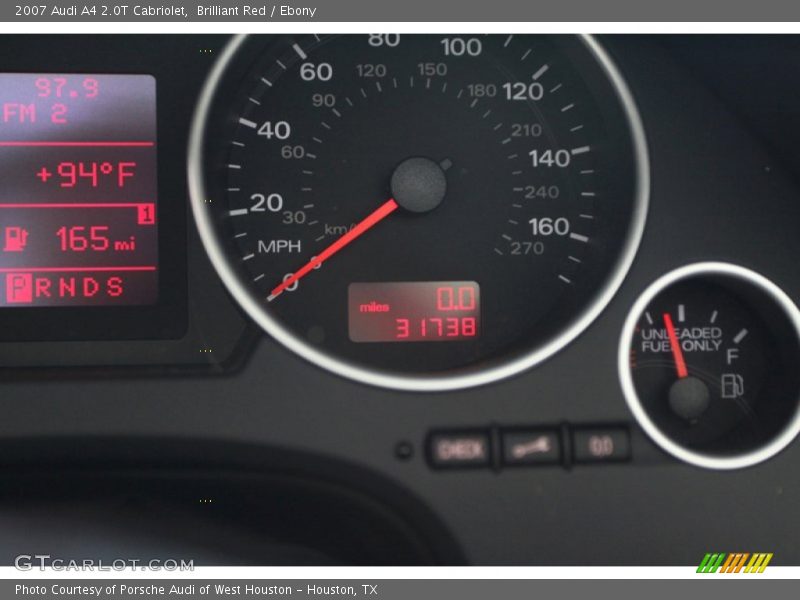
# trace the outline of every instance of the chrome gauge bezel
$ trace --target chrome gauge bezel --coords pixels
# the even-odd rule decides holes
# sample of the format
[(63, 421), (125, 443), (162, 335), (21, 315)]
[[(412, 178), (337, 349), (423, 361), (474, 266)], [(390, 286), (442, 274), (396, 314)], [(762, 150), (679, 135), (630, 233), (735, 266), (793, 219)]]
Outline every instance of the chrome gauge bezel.
[(578, 337), (603, 311), (621, 285), (635, 257), (644, 229), (649, 201), (650, 174), (647, 144), (641, 118), (628, 86), (612, 60), (597, 40), (589, 34), (580, 36), (589, 53), (594, 57), (615, 91), (628, 125), (636, 165), (634, 209), (624, 245), (610, 275), (598, 291), (594, 299), (559, 336), (519, 356), (490, 367), (437, 375), (402, 374), (363, 367), (319, 350), (298, 337), (273, 316), (247, 289), (247, 284), (232, 270), (208, 208), (203, 172), (203, 153), (206, 125), (217, 88), (225, 72), (248, 36), (239, 34), (228, 44), (213, 68), (201, 93), (193, 120), (188, 151), (188, 175), (192, 210), (203, 243), (214, 267), (230, 293), (251, 318), (284, 347), (323, 369), (361, 383), (389, 389), (424, 392), (444, 391), (476, 387), (505, 379), (525, 371), (547, 359)]
[(800, 434), (800, 390), (798, 390), (797, 407), (793, 418), (775, 438), (757, 449), (730, 456), (720, 456), (695, 451), (682, 446), (666, 435), (650, 417), (641, 402), (635, 388), (629, 362), (629, 353), (637, 324), (650, 303), (663, 291), (678, 282), (698, 276), (723, 276), (739, 280), (757, 288), (773, 299), (793, 326), (793, 333), (800, 343), (800, 311), (788, 295), (774, 283), (762, 275), (745, 267), (723, 262), (701, 262), (684, 266), (663, 275), (648, 286), (631, 308), (623, 327), (619, 342), (617, 361), (619, 379), (626, 402), (640, 426), (657, 445), (674, 457), (692, 465), (709, 469), (724, 470), (744, 468), (766, 461), (787, 447)]

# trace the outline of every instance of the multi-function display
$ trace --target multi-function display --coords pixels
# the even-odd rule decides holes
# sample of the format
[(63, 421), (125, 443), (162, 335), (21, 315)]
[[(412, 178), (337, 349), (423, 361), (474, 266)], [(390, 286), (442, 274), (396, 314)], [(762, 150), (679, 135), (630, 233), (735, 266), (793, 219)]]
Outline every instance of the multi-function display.
[(4, 181), (0, 201), (0, 307), (147, 305), (158, 301), (157, 167), (156, 163), (156, 80), (150, 75), (45, 74), (0, 74), (0, 180)]

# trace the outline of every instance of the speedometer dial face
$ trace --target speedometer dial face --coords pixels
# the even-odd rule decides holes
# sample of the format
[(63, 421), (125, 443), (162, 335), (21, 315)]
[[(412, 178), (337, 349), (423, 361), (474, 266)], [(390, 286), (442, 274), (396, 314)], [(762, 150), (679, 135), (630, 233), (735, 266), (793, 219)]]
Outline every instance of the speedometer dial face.
[(610, 60), (594, 40), (570, 37), (499, 35), (372, 35), (237, 38), (217, 66), (197, 112), (190, 164), (195, 215), (212, 260), (235, 297), (265, 329), (288, 347), (328, 369), (371, 383), (410, 389), (444, 389), (488, 382), (536, 364), (577, 336), (600, 312), (623, 278), (641, 234), (646, 202), (647, 168), (643, 137), (632, 100)]

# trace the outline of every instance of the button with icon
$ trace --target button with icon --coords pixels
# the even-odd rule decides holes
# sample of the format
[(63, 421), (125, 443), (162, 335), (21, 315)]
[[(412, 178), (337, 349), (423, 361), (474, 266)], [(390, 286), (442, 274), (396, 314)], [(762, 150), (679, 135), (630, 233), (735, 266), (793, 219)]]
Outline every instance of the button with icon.
[(573, 458), (576, 463), (588, 463), (624, 461), (630, 459), (630, 443), (628, 430), (623, 427), (587, 427), (574, 429), (572, 435), (572, 450)]
[(562, 454), (559, 433), (557, 429), (513, 429), (501, 431), (502, 457), (505, 466), (523, 466), (561, 463)]

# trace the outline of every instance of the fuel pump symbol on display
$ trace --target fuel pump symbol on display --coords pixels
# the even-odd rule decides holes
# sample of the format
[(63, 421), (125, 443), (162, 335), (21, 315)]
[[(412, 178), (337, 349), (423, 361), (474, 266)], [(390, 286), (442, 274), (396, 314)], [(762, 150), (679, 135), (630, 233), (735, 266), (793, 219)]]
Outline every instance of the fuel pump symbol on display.
[(742, 397), (744, 394), (744, 385), (742, 376), (734, 373), (726, 373), (721, 375), (721, 397), (725, 399), (734, 399)]

